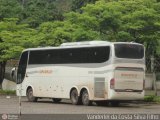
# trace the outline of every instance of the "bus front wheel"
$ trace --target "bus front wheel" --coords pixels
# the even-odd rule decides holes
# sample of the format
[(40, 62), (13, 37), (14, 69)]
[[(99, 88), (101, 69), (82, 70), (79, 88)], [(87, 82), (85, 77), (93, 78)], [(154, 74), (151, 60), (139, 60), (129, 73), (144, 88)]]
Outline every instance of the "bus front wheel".
[(37, 102), (37, 100), (38, 98), (33, 96), (33, 92), (32, 88), (29, 88), (27, 91), (27, 97), (29, 102)]
[(87, 106), (91, 105), (91, 101), (89, 99), (89, 95), (87, 91), (88, 90), (84, 90), (82, 93), (82, 101), (83, 105)]
[(77, 105), (79, 105), (81, 101), (79, 96), (78, 95), (78, 91), (75, 89), (74, 88), (71, 92), (70, 97), (72, 104)]

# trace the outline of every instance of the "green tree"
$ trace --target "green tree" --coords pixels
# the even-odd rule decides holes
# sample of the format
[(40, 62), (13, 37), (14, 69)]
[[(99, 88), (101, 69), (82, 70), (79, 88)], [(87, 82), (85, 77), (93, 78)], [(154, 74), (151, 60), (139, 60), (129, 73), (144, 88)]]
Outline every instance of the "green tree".
[(28, 24), (32, 27), (38, 27), (39, 25), (40, 24), (44, 22), (56, 20), (63, 20), (63, 16), (61, 11), (56, 7), (57, 3), (56, 5), (56, 0), (44, 0), (46, 1), (42, 0), (23, 0), (22, 5), (23, 6), (22, 13), (20, 18), (23, 23), (27, 23)]
[(0, 77), (0, 87), (3, 80), (5, 69), (5, 64), (8, 59), (14, 58), (18, 58), (20, 54), (23, 49), (31, 47), (35, 47), (34, 40), (38, 40), (36, 39), (34, 39), (37, 34), (37, 31), (33, 29), (29, 28), (27, 24), (17, 24), (18, 19), (14, 18), (7, 18), (9, 19), (4, 19), (4, 20), (0, 22)]
[[(81, 13), (77, 12), (71, 12), (65, 15), (65, 17), (64, 21), (60, 22), (55, 22), (45, 23), (41, 25), (40, 29), (42, 29), (42, 26), (46, 29), (50, 31), (51, 32), (46, 32), (47, 34), (46, 35), (43, 31), (44, 38), (48, 39), (48, 41), (53, 41), (51, 42), (47, 42), (47, 44), (54, 45), (55, 41), (59, 39), (60, 37), (62, 42), (66, 41), (82, 41), (86, 40), (99, 39), (111, 41), (132, 41), (142, 43), (146, 45), (147, 56), (148, 56), (156, 52), (157, 45), (159, 38), (159, 19), (160, 21), (159, 15), (160, 13), (158, 7), (159, 9), (159, 2), (158, 4), (156, 0), (139, 0), (135, 1), (131, 0), (100, 0), (93, 4), (88, 4), (80, 9), (84, 12)], [(44, 27), (47, 23), (48, 25)], [(61, 43), (61, 42), (58, 42), (58, 44)]]
[(85, 6), (89, 3), (94, 3), (98, 0), (72, 0), (72, 6), (71, 7), (73, 11), (80, 11), (81, 8)]
[(149, 56), (156, 53), (159, 41), (159, 32), (160, 28), (159, 24), (160, 18), (160, 13), (158, 8), (160, 7), (160, 3), (155, 0), (135, 0), (137, 1), (129, 0), (118, 0), (120, 1), (114, 0), (102, 0), (98, 1), (94, 4), (89, 4), (81, 9), (84, 12), (80, 13), (77, 13), (73, 12), (68, 14), (67, 16), (69, 21), (75, 24), (75, 23), (80, 24), (86, 29), (86, 28), (99, 33), (99, 38), (102, 39), (112, 41), (132, 41), (141, 43), (146, 45), (146, 50), (147, 56)]
[(0, 0), (0, 20), (2, 20), (4, 18), (12, 18), (13, 17), (15, 18), (18, 17), (16, 18), (20, 17), (21, 11), (21, 4), (17, 1), (19, 0)]
[[(71, 22), (75, 24), (75, 23), (83, 25), (85, 30), (87, 28), (93, 31), (97, 31), (99, 34), (99, 38), (103, 40), (116, 41), (131, 41), (141, 43), (145, 45), (146, 49), (146, 55), (148, 59), (152, 56), (150, 55), (155, 55), (160, 54), (159, 50), (160, 50), (159, 44), (160, 42), (160, 8), (160, 3), (156, 0), (135, 0), (137, 1), (129, 0), (100, 0), (93, 4), (87, 4), (86, 7), (82, 7), (81, 9), (81, 13), (69, 13), (69, 17), (68, 18)], [(89, 19), (86, 18), (92, 18), (93, 22), (85, 22)], [(82, 21), (80, 21), (82, 17), (86, 16), (88, 16)], [(91, 24), (95, 22), (96, 24)]]
[(68, 1), (62, 0), (25, 0), (0, 0), (0, 20), (3, 20), (3, 18), (18, 18), (20, 23), (24, 23), (29, 24), (32, 28), (37, 27), (42, 23), (44, 22), (58, 20), (63, 20), (63, 13), (66, 12), (70, 11), (71, 1), (72, 0), (66, 0)]
[(92, 40), (98, 36), (96, 31), (93, 31), (84, 27), (82, 24), (74, 24), (69, 21), (70, 20), (66, 20), (64, 21), (48, 22), (41, 24), (39, 28), (38, 29), (38, 33), (37, 38), (39, 38), (39, 40), (37, 40), (37, 46), (57, 46), (64, 42), (80, 41), (91, 40)]

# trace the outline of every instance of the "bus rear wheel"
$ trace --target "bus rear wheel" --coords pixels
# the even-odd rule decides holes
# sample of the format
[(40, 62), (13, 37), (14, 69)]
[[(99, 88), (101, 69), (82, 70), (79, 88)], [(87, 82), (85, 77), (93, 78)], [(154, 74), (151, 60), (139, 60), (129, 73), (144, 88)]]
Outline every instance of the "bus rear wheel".
[(73, 105), (77, 105), (81, 104), (81, 101), (79, 96), (78, 95), (78, 91), (75, 89), (74, 89), (71, 91), (70, 98)]
[(86, 106), (92, 105), (90, 104), (92, 103), (89, 99), (89, 95), (87, 91), (88, 90), (84, 90), (82, 93), (82, 104)]
[(53, 102), (57, 103), (61, 102), (62, 99), (58, 98), (53, 98), (53, 100), (52, 98)]
[(29, 88), (27, 91), (27, 97), (29, 102), (37, 102), (38, 98), (33, 96), (33, 92), (32, 88)]

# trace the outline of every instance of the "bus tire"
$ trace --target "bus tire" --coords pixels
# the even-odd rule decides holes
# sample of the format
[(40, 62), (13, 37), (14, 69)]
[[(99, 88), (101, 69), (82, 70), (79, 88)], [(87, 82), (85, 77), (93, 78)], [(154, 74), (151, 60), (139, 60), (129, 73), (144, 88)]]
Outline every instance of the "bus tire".
[(58, 103), (61, 102), (62, 99), (58, 98), (52, 98), (52, 99), (54, 103)]
[(81, 104), (81, 101), (79, 96), (78, 95), (78, 91), (75, 89), (74, 89), (71, 91), (70, 98), (73, 105), (77, 105)]
[(27, 91), (27, 97), (29, 102), (37, 102), (38, 98), (33, 96), (33, 92), (32, 88), (29, 88)]
[(89, 95), (87, 90), (84, 90), (82, 93), (82, 104), (86, 106), (92, 105), (90, 104), (92, 103), (89, 99)]

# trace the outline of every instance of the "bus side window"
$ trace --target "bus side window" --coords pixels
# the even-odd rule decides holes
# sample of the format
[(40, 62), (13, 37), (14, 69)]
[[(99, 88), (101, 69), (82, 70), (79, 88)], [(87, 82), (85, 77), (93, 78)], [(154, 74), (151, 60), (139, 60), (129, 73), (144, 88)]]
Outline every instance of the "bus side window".
[(23, 53), (22, 53), (19, 63), (17, 75), (17, 84), (23, 83), (22, 82), (25, 76), (27, 64), (28, 58), (28, 51)]

